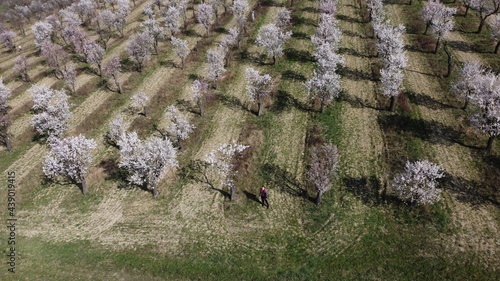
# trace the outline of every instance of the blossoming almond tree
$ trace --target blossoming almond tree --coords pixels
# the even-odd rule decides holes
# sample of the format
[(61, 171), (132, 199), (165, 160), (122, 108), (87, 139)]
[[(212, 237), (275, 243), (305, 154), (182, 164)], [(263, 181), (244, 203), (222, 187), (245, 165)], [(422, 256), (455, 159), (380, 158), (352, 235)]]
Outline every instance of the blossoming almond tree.
[(258, 111), (257, 116), (261, 116), (263, 109), (263, 104), (270, 96), (270, 92), (272, 91), (273, 85), (271, 76), (268, 74), (260, 75), (259, 71), (252, 68), (246, 68), (246, 94), (250, 101), (257, 103), (258, 107)]
[(273, 64), (277, 63), (276, 62), (276, 57), (283, 55), (283, 46), (286, 40), (290, 38), (292, 34), (290, 31), (286, 32), (283, 31), (274, 24), (269, 24), (262, 26), (259, 30), (256, 40), (257, 45), (265, 49), (269, 56), (271, 56), (273, 60)]
[(166, 117), (170, 119), (171, 125), (167, 129), (168, 134), (174, 138), (177, 142), (179, 149), (183, 150), (183, 141), (188, 138), (190, 133), (192, 132), (195, 127), (194, 125), (190, 124), (186, 116), (175, 107), (172, 105), (167, 107)]
[(340, 158), (337, 147), (329, 143), (325, 143), (318, 146), (313, 147), (311, 157), (310, 163), (310, 167), (307, 173), (308, 177), (310, 181), (315, 187), (317, 191), (316, 205), (320, 205), (322, 196), (326, 191), (330, 190), (333, 184), (332, 182), (336, 177), (337, 170), (339, 169), (339, 162)]
[(91, 139), (88, 139), (81, 135), (73, 137), (69, 137), (64, 139), (54, 139), (49, 143), (51, 150), (45, 158), (43, 169), (45, 176), (51, 179), (59, 179), (63, 178), (69, 180), (75, 184), (80, 185), (83, 195), (86, 195), (87, 191), (86, 176), (89, 166), (92, 161), (92, 157), (91, 152), (97, 145), (95, 141)]
[(234, 175), (236, 174), (235, 167), (233, 163), (234, 159), (245, 150), (248, 146), (235, 143), (230, 144), (224, 143), (217, 148), (208, 153), (205, 158), (210, 168), (218, 174), (223, 176), (222, 185), (227, 186), (230, 190), (230, 197), (231, 201), (235, 201), (236, 189), (233, 180)]
[(437, 188), (438, 183), (437, 179), (444, 177), (441, 167), (438, 165), (425, 160), (421, 160), (413, 162), (407, 161), (405, 165), (405, 170), (395, 176), (392, 188), (395, 195), (404, 202), (415, 203), (419, 205), (423, 205), (432, 204), (440, 200), (440, 195), (441, 190)]
[(131, 132), (126, 134), (118, 143), (120, 150), (120, 157), (119, 166), (125, 169), (128, 174), (128, 182), (138, 185), (145, 189), (151, 186), (153, 195), (156, 199), (159, 193), (156, 187), (160, 180), (164, 178), (168, 172), (177, 170), (178, 164), (176, 151), (170, 140), (156, 137), (152, 137), (144, 141), (140, 140), (135, 132)]

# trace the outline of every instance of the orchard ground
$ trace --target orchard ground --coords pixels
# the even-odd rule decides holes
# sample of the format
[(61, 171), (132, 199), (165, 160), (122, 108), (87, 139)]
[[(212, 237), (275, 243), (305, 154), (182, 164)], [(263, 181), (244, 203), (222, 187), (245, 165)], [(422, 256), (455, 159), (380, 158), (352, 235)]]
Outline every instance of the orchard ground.
[[(445, 53), (431, 54), (433, 38), (422, 34), (425, 27), (417, 12), (424, 3), (416, 1), (410, 6), (396, 1), (385, 6), (392, 23), (407, 25), (406, 43), (409, 60), (404, 90), (395, 113), (386, 112), (389, 100), (378, 93), (380, 59), (375, 57), (374, 40), (364, 4), (362, 10), (356, 0), (340, 0), (337, 17), (344, 35), (339, 52), (345, 56), (346, 66), (340, 70), (344, 90), (340, 98), (321, 113), (311, 107), (302, 83), (312, 76), (314, 47), (310, 41), (319, 20), (318, 1), (296, 0), (293, 7), (293, 36), (285, 46), (285, 55), (274, 65), (254, 43), (259, 28), (272, 21), (276, 11), (288, 1), (282, 1), (249, 2), (256, 12), (240, 49), (234, 50), (228, 70), (207, 104), (204, 116), (200, 117), (189, 103), (190, 85), (195, 78), (206, 76), (206, 50), (217, 45), (224, 33), (237, 24), (231, 15), (223, 16), (208, 38), (204, 36), (204, 28), (191, 19), (183, 38), (188, 40), (191, 51), (184, 70), (179, 68), (180, 61), (167, 41), (160, 44), (160, 51), (141, 73), (126, 71), (119, 76), (126, 92), (122, 95), (112, 91), (90, 70), (79, 73), (67, 135), (85, 134), (99, 142), (87, 181), (89, 192), (84, 198), (75, 185), (50, 183), (44, 180), (41, 168), (47, 145), (34, 140), (29, 122), (31, 118), (28, 88), (16, 78), (4, 81), (16, 88), (9, 104), (13, 109), (13, 153), (0, 150), (2, 182), (7, 183), (7, 171), (15, 171), (17, 176), (17, 205), (16, 274), (9, 274), (6, 264), (0, 271), (0, 280), (278, 280), (496, 280), (500, 274), (500, 220), (498, 184), (500, 177), (500, 143), (496, 142), (491, 154), (484, 153), (486, 138), (473, 132), (467, 121), (468, 113), (460, 109), (461, 101), (449, 93), (449, 83), (457, 77), (441, 78), (446, 68)], [(188, 113), (196, 129), (179, 154), (180, 170), (166, 177), (159, 186), (160, 198), (153, 199), (151, 193), (127, 185), (117, 167), (118, 151), (103, 142), (108, 123), (116, 113), (124, 112), (127, 124), (142, 137), (159, 134), (156, 129), (167, 126), (164, 115), (167, 105), (175, 104)], [(443, 201), (429, 207), (408, 206), (390, 197), (391, 180), (407, 160), (426, 159), (442, 165), (447, 174), (441, 184)], [(238, 163), (237, 200), (232, 202), (216, 175), (209, 175), (209, 185), (195, 163), (221, 143), (232, 141), (251, 145)], [(314, 205), (315, 192), (305, 179), (309, 147), (327, 140), (338, 146), (341, 157), (341, 171), (334, 187), (324, 195), (321, 207)], [(269, 74), (277, 80), (276, 91), (260, 117), (256, 117), (257, 106), (246, 99), (244, 73), (247, 65)], [(490, 37), (485, 29), (480, 36), (455, 30), (450, 37), (455, 64), (478, 59), (498, 73), (500, 57), (491, 54), (464, 50), (462, 46), (474, 46)], [(30, 30), (26, 37), (16, 37), (37, 64), (32, 71), (33, 83), (62, 88), (62, 83), (49, 75), (50, 69), (38, 60)], [(148, 117), (128, 113), (129, 97), (139, 91), (146, 93), (151, 101)], [(141, 12), (146, 1), (138, 1), (127, 21), (126, 34), (132, 35), (145, 17)], [(3, 77), (17, 77), (6, 65), (13, 65), (15, 57), (1, 49)], [(107, 56), (116, 52), (124, 58), (126, 38), (112, 38)], [(270, 209), (260, 208), (258, 189), (264, 183), (270, 190)], [(457, 16), (460, 31), (478, 20), (471, 15), (463, 20)], [(7, 255), (7, 232), (3, 230), (4, 251)], [(7, 198), (6, 191), (2, 189), (1, 198)]]

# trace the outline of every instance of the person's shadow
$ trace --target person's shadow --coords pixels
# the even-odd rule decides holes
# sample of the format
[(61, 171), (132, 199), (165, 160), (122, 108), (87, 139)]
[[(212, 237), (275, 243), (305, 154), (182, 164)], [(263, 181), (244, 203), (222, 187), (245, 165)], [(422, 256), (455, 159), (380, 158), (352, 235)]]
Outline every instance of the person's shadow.
[(247, 198), (248, 199), (252, 200), (260, 204), (262, 203), (255, 194), (249, 192), (245, 190), (244, 192), (243, 190), (243, 192)]

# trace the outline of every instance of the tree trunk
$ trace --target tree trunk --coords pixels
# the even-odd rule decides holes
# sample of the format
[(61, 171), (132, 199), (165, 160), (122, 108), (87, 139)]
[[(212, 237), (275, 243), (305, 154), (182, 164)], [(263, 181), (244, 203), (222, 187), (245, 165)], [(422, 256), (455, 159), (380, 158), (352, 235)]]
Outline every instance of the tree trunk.
[(112, 76), (116, 85), (118, 89), (118, 91), (121, 95), (123, 92), (123, 91), (119, 82), (115, 74), (112, 74)]
[(81, 186), (83, 195), (85, 196), (87, 193), (87, 187), (85, 178), (83, 178), (81, 182)]
[(496, 45), (494, 52), (496, 54), (497, 54), (500, 46), (500, 40), (499, 40)]
[(144, 116), (147, 117), (148, 113), (148, 106), (143, 106), (144, 112)]
[(391, 96), (390, 101), (389, 111), (392, 112), (394, 112), (395, 104), (395, 96)]
[(434, 54), (437, 54), (440, 43), (441, 38), (439, 37), (436, 42), (436, 46), (434, 52)]
[(451, 75), (452, 67), (452, 56), (447, 47), (447, 42), (445, 41), (443, 46), (444, 48), (445, 53), (447, 54), (448, 60), (448, 64), (447, 75), (446, 73), (445, 77), (449, 77)]
[(423, 34), (427, 34), (428, 30), (428, 29), (430, 26), (430, 22), (428, 21), (426, 25), (426, 28)]
[(258, 112), (257, 116), (260, 117), (262, 115), (263, 107), (261, 102), (258, 102)]
[(461, 108), (464, 110), (466, 110), (468, 106), (469, 102), (469, 98), (467, 96), (464, 103), (464, 106)]
[(203, 116), (204, 111), (203, 102), (199, 101), (197, 102), (200, 114), (200, 116)]
[(4, 140), (8, 151), (11, 152), (12, 152), (12, 148), (10, 139), (7, 134), (7, 131), (5, 135), (5, 140)]
[(182, 140), (178, 135), (177, 140), (179, 148), (179, 150), (183, 150), (183, 145)]
[(488, 153), (490, 153), (493, 146), (493, 142), (495, 137), (494, 136), (490, 136), (488, 140), (487, 146), (486, 149)]
[(152, 191), (154, 199), (155, 198), (157, 198), (159, 194), (159, 192), (155, 186), (152, 186)]
[(318, 192), (316, 197), (315, 204), (319, 206), (321, 202), (322, 192)]
[(320, 106), (320, 112), (323, 113), (324, 113), (324, 102), (322, 99)]
[(276, 63), (276, 57), (277, 56), (273, 55), (273, 65), (277, 64)]
[(409, 0), (409, 1), (408, 5), (412, 5), (412, 0)]
[(182, 68), (183, 70), (185, 66), (184, 57), (181, 57)]
[(479, 26), (477, 31), (476, 32), (477, 34), (481, 33), (482, 30), (486, 20), (486, 18), (481, 18)]
[(235, 201), (236, 192), (236, 188), (233, 183), (232, 185), (231, 183), (230, 188), (230, 199), (231, 201)]
[(466, 5), (466, 9), (464, 15), (464, 17), (467, 17), (470, 6), (468, 5)]

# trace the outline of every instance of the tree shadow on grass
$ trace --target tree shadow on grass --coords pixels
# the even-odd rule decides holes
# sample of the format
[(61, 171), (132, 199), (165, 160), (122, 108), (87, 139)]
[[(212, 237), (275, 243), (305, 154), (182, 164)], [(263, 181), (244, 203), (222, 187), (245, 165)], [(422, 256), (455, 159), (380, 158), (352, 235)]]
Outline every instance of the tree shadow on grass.
[(303, 82), (307, 80), (305, 76), (292, 70), (287, 70), (283, 72), (282, 73), (282, 78), (286, 80), (295, 80)]
[(291, 48), (286, 48), (288, 49), (284, 49), (284, 55), (285, 53), (287, 59), (289, 60), (301, 62), (312, 62), (314, 61), (314, 57), (308, 52), (306, 51), (298, 50)]
[(360, 71), (358, 70), (354, 70), (347, 67), (340, 67), (339, 69), (339, 73), (341, 76), (354, 81), (365, 80), (375, 82), (377, 82), (377, 78), (373, 77), (372, 73)]
[(484, 205), (492, 204), (500, 208), (500, 203), (498, 200), (499, 195), (498, 193), (498, 189), (493, 186), (489, 186), (475, 181), (471, 181), (466, 179), (449, 174), (445, 172), (445, 177), (441, 181), (441, 187), (449, 191), (458, 201), (469, 204), (477, 208)]
[(346, 30), (342, 32), (344, 33), (343, 34), (350, 37), (357, 37), (363, 39), (364, 39), (368, 38), (358, 33), (347, 30)]
[(342, 179), (342, 182), (345, 187), (345, 190), (353, 194), (357, 198), (365, 204), (370, 205), (379, 205), (382, 200), (382, 195), (380, 194), (382, 187), (380, 182), (374, 175), (369, 177), (363, 177), (357, 178), (347, 177)]
[(357, 108), (368, 108), (379, 111), (384, 111), (385, 109), (374, 106), (367, 103), (367, 101), (364, 101), (360, 99), (360, 98), (356, 96), (352, 96), (346, 93), (347, 92), (342, 92), (340, 98), (345, 101), (349, 103), (352, 107)]
[(301, 32), (294, 32), (291, 37), (301, 39), (310, 40), (310, 36), (305, 33)]
[(303, 188), (296, 178), (290, 173), (277, 165), (273, 164), (266, 163), (261, 167), (260, 171), (263, 177), (270, 187), (278, 189), (280, 191), (296, 197), (301, 197), (310, 201), (314, 203), (316, 198), (308, 196), (307, 190)]
[(391, 131), (397, 133), (406, 133), (410, 135), (432, 144), (452, 145), (454, 143), (472, 149), (481, 149), (475, 146), (466, 144), (461, 140), (461, 136), (459, 132), (452, 128), (434, 120), (429, 121), (421, 119), (415, 119), (407, 116), (391, 114), (392, 115), (387, 115), (379, 116), (378, 121), (381, 127), (386, 131)]
[(448, 109), (456, 109), (459, 107), (457, 107), (442, 103), (442, 102), (438, 101), (427, 95), (419, 94), (421, 93), (416, 93), (411, 91), (407, 91), (406, 93), (408, 97), (411, 102), (417, 105), (424, 106), (430, 109), (436, 110), (441, 109), (441, 110)]
[(242, 103), (242, 101), (236, 97), (231, 95), (221, 94), (219, 96), (222, 103), (229, 107), (231, 107), (244, 110), (249, 110), (250, 112), (250, 109)]
[(365, 23), (355, 18), (351, 17), (350, 17), (346, 15), (337, 14), (336, 18), (342, 21), (346, 21), (352, 23)]
[(311, 111), (309, 107), (301, 102), (296, 98), (287, 92), (282, 90), (278, 90), (272, 107), (271, 110), (278, 113), (283, 111), (287, 108), (291, 106), (295, 107), (297, 109), (305, 112), (309, 112)]
[(217, 191), (222, 194), (226, 198), (230, 198), (230, 193), (222, 189), (216, 187), (213, 182), (209, 177), (208, 172), (208, 165), (205, 161), (199, 160), (191, 160), (188, 165), (182, 168), (180, 172), (180, 176), (188, 180), (206, 184), (209, 189)]
[(297, 19), (296, 24), (297, 25), (309, 25), (314, 26), (316, 27), (317, 25), (315, 20), (309, 18), (305, 18), (301, 17)]
[(472, 52), (472, 49), (470, 44), (466, 42), (462, 41), (448, 41), (448, 45), (452, 48), (463, 52)]
[(312, 7), (306, 7), (299, 9), (304, 12), (316, 13), (320, 13), (320, 10), (318, 8)]
[(366, 58), (370, 58), (374, 57), (370, 55), (366, 55), (355, 50), (350, 48), (341, 47), (340, 49), (339, 47), (339, 54), (346, 54), (358, 57)]

